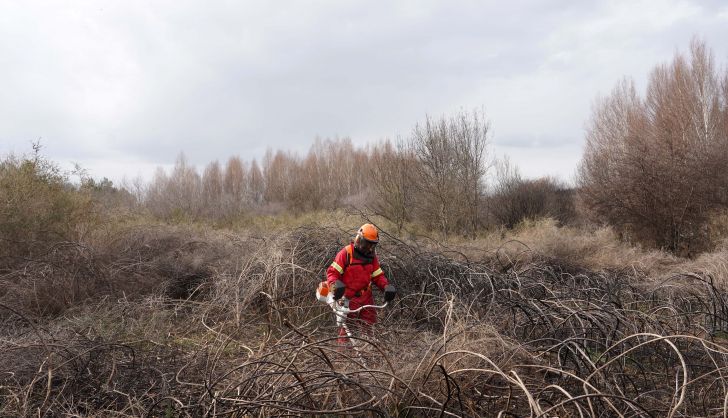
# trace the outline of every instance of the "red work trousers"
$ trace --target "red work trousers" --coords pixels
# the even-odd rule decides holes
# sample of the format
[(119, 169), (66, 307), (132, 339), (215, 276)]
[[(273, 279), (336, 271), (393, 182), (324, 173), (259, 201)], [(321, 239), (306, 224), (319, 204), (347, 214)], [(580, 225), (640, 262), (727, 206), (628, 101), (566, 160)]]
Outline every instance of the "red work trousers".
[[(348, 315), (346, 323), (354, 337), (365, 337), (371, 334), (371, 327), (377, 320), (377, 314), (375, 309), (371, 308), (366, 308), (357, 313), (351, 313)], [(339, 333), (339, 337), (337, 341), (341, 345), (346, 345), (350, 344), (349, 337), (348, 339), (345, 328), (340, 326)]]

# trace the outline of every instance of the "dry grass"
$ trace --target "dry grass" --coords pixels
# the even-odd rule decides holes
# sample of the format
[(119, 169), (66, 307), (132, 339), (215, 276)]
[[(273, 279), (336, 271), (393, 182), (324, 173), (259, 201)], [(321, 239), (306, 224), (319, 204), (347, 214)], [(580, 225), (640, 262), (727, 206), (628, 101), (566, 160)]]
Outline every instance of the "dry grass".
[(592, 227), (586, 228), (565, 226), (561, 227), (552, 219), (547, 218), (534, 221), (524, 221), (513, 230), (503, 229), (493, 231), (474, 241), (454, 241), (448, 246), (463, 253), (469, 258), (493, 258), (506, 265), (527, 264), (536, 260), (547, 258), (593, 270), (609, 270), (629, 268), (649, 274), (657, 274), (671, 271), (686, 261), (659, 250), (648, 250), (622, 242), (610, 227)]
[[(0, 416), (253, 416), (358, 414), (384, 416), (720, 416), (726, 412), (728, 353), (728, 302), (724, 251), (684, 263), (658, 253), (643, 253), (618, 245), (607, 229), (588, 234), (543, 223), (522, 228), (501, 238), (487, 237), (473, 243), (450, 243), (448, 249), (429, 241), (398, 241), (386, 235), (379, 251), (386, 273), (400, 291), (399, 299), (383, 313), (372, 335), (359, 335), (360, 354), (335, 345), (336, 331), (330, 309), (314, 301), (313, 290), (336, 251), (349, 239), (349, 227), (321, 226), (250, 232), (211, 231), (184, 227), (124, 228), (86, 248), (85, 257), (67, 258), (63, 272), (91, 263), (99, 283), (114, 283), (104, 296), (70, 300), (56, 313), (39, 312), (30, 301), (38, 295), (19, 293), (20, 284), (0, 302)], [(47, 298), (64, 290), (67, 282), (53, 282)], [(39, 274), (28, 266), (25, 275)], [(79, 247), (67, 247), (72, 255)]]

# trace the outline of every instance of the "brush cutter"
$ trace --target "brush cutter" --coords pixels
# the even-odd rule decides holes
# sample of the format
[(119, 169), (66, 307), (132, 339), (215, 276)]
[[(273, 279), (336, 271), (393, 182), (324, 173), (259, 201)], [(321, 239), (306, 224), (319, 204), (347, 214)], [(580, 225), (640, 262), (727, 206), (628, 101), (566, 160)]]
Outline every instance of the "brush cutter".
[(347, 324), (348, 313), (357, 313), (366, 308), (381, 309), (385, 308), (394, 297), (395, 294), (393, 286), (388, 286), (385, 290), (385, 302), (381, 305), (365, 305), (355, 309), (349, 309), (349, 299), (343, 296), (345, 289), (343, 282), (338, 281), (330, 288), (327, 282), (323, 281), (319, 285), (316, 292), (316, 296), (318, 301), (328, 304), (332, 309), (336, 317), (337, 326), (344, 329), (351, 342), (352, 334)]

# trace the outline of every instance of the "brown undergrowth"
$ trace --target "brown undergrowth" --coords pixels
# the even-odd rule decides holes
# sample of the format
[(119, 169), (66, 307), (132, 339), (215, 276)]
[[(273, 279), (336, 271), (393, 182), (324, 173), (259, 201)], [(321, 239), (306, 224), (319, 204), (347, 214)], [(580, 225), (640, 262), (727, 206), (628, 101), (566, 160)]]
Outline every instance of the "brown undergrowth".
[(337, 227), (304, 227), (265, 233), (196, 230), (188, 227), (134, 227), (122, 229), (91, 243), (70, 243), (1, 277), (3, 290), (0, 300), (0, 416), (280, 416), (356, 414), (383, 416), (630, 416), (721, 416), (726, 413), (728, 352), (728, 314), (724, 252), (690, 261), (620, 247), (606, 232), (595, 232), (592, 240), (569, 229), (520, 230), (514, 235), (446, 246), (419, 240), (401, 241), (385, 234), (379, 253), (387, 275), (399, 290), (399, 297), (381, 315), (372, 335), (357, 335), (358, 351), (337, 347), (335, 325), (329, 308), (313, 300), (314, 289), (336, 251), (349, 239), (349, 233)]

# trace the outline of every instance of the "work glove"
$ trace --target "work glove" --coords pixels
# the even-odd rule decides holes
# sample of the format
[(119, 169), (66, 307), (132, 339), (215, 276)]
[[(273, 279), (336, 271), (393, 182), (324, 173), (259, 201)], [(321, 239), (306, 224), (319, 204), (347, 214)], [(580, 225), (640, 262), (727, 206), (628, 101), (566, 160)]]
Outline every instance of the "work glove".
[(333, 296), (334, 300), (338, 300), (342, 298), (344, 295), (346, 289), (346, 285), (340, 280), (336, 280), (333, 285)]
[(395, 297), (397, 292), (394, 286), (390, 284), (389, 283), (386, 287), (385, 285), (384, 294), (384, 298), (385, 302), (391, 302)]

